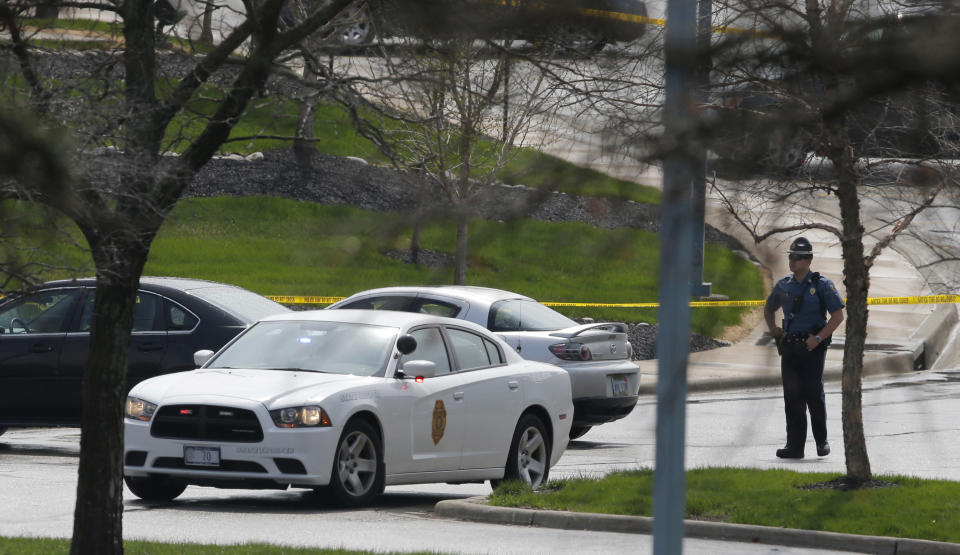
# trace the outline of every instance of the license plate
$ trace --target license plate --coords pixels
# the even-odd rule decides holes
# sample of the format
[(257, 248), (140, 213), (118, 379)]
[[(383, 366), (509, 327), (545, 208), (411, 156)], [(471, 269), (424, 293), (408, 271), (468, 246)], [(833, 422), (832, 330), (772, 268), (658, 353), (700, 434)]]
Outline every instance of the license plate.
[(220, 447), (214, 447), (190, 446), (184, 446), (184, 464), (194, 466), (220, 467)]
[(628, 380), (627, 376), (612, 376), (611, 379), (613, 396), (629, 396), (630, 394), (628, 384)]

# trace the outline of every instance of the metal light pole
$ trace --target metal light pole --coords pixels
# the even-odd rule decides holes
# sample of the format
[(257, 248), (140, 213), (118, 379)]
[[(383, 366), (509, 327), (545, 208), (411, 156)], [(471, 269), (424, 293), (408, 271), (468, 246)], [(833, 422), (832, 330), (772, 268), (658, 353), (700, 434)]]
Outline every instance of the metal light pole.
[[(695, 163), (692, 193), (692, 206), (694, 223), (693, 238), (693, 273), (691, 283), (691, 297), (710, 297), (712, 284), (703, 282), (704, 258), (704, 240), (707, 162), (706, 150), (704, 141), (696, 140), (695, 147), (697, 159)], [(712, 0), (700, 0), (698, 4), (697, 25), (697, 46), (699, 54), (697, 65), (697, 81), (698, 101), (704, 105), (708, 100), (711, 66), (710, 51), (712, 32)]]
[(683, 520), (685, 512), (685, 405), (687, 390), (687, 361), (690, 327), (690, 307), (694, 224), (691, 206), (694, 176), (703, 166), (697, 167), (697, 158), (684, 135), (691, 127), (696, 103), (697, 0), (668, 0), (665, 46), (665, 76), (664, 137), (669, 150), (664, 160), (660, 239), (658, 365), (656, 443), (656, 459), (654, 477), (654, 554), (681, 554), (684, 531)]

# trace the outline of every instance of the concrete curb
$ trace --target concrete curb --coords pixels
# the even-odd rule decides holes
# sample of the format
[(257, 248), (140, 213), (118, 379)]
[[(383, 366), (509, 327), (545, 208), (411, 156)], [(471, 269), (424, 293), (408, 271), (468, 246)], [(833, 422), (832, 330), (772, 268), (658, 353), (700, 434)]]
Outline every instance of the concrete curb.
[[(871, 536), (736, 524), (684, 520), (685, 537), (751, 543), (756, 543), (870, 553), (881, 555), (960, 555), (960, 544), (879, 536)], [(505, 524), (575, 530), (644, 534), (651, 534), (653, 529), (653, 517), (643, 517), (487, 506), (486, 497), (475, 497), (464, 500), (446, 500), (436, 503), (435, 514), (440, 517), (495, 524)]]

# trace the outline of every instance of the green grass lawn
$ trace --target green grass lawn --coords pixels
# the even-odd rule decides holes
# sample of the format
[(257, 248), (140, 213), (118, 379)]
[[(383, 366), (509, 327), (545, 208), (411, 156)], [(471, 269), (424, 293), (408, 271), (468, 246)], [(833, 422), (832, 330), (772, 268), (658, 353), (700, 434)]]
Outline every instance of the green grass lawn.
[[(379, 553), (397, 554), (402, 552), (381, 552), (333, 549), (298, 548), (257, 543), (234, 545), (207, 545), (187, 543), (164, 543), (140, 541), (124, 541), (124, 552), (131, 555), (371, 555)], [(66, 554), (70, 552), (70, 541), (66, 539), (36, 538), (18, 538), (0, 537), (0, 555), (33, 555), (41, 553), (47, 555)], [(428, 554), (433, 552), (410, 552), (414, 554)]]
[[(839, 478), (836, 474), (730, 468), (707, 468), (688, 471), (686, 475), (686, 518), (691, 519), (859, 534), (960, 542), (960, 483), (895, 476), (874, 478), (896, 484), (890, 487), (845, 491), (834, 489), (807, 489), (803, 487)], [(504, 484), (491, 495), (490, 504), (494, 505), (628, 515), (652, 516), (653, 491), (653, 470), (614, 472), (601, 480), (577, 479), (550, 482), (542, 492), (534, 492), (518, 482)]]
[[(233, 283), (265, 295), (346, 296), (360, 290), (391, 285), (452, 284), (452, 268), (435, 269), (406, 263), (385, 254), (408, 247), (411, 228), (402, 214), (368, 211), (346, 206), (328, 206), (285, 199), (261, 197), (236, 198), (184, 199), (168, 218), (154, 242), (143, 274), (191, 277)], [(511, 290), (548, 302), (636, 302), (657, 300), (658, 240), (655, 234), (630, 229), (606, 230), (578, 223), (550, 223), (525, 219), (509, 224), (477, 220), (470, 225), (468, 283)], [(713, 283), (714, 290), (738, 299), (759, 299), (763, 292), (762, 276), (752, 263), (722, 248), (711, 246), (706, 249), (705, 279)], [(43, 279), (93, 274), (88, 253), (65, 245), (58, 234), (45, 234), (53, 252), (45, 256), (61, 267), (79, 266), (77, 271), (52, 270)], [(726, 326), (738, 323), (745, 308), (699, 308), (692, 311), (693, 330), (716, 337)], [(656, 309), (560, 307), (565, 314), (631, 322), (656, 322)], [(452, 255), (455, 250), (455, 226), (449, 222), (436, 222), (421, 230), (421, 247)], [(23, 225), (31, 230), (22, 243), (41, 237), (41, 218), (24, 220)], [(30, 209), (25, 205), (17, 205), (20, 213)]]
[[(144, 274), (186, 276), (229, 282), (266, 295), (318, 295), (345, 296), (363, 289), (392, 285), (452, 284), (452, 269), (435, 269), (405, 263), (384, 254), (389, 251), (407, 248), (411, 229), (400, 214), (368, 211), (346, 206), (327, 206), (284, 199), (262, 198), (188, 199), (180, 203), (155, 240)], [(516, 291), (543, 301), (604, 302), (657, 301), (658, 245), (657, 235), (637, 230), (605, 230), (578, 223), (550, 223), (528, 220), (508, 224), (476, 220), (470, 226), (468, 283)], [(763, 292), (762, 277), (753, 264), (722, 248), (709, 246), (706, 255), (705, 279), (719, 292), (729, 292), (733, 299), (759, 299)], [(716, 337), (725, 326), (738, 323), (744, 308), (705, 308), (693, 310), (693, 329)], [(566, 314), (624, 321), (656, 321), (656, 309), (561, 308)], [(455, 252), (455, 228), (451, 222), (436, 222), (421, 231), (421, 247), (451, 254)]]

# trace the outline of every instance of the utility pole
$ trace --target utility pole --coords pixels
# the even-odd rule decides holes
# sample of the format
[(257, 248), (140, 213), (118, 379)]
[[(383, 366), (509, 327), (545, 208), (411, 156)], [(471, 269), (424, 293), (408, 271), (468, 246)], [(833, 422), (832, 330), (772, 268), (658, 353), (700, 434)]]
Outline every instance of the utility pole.
[[(695, 143), (695, 152), (696, 158), (692, 188), (692, 205), (694, 225), (693, 236), (693, 273), (691, 281), (691, 297), (711, 297), (711, 283), (703, 283), (704, 259), (704, 242), (707, 160), (705, 141), (697, 139)], [(708, 99), (710, 85), (712, 21), (712, 0), (700, 0), (698, 4), (697, 23), (697, 49), (699, 54), (696, 68), (698, 100), (700, 105), (705, 105)]]
[(690, 132), (694, 118), (693, 110), (698, 101), (696, 72), (697, 62), (697, 0), (668, 0), (665, 46), (665, 73), (664, 140), (668, 148), (663, 167), (663, 191), (661, 205), (659, 292), (659, 308), (656, 447), (654, 482), (654, 553), (658, 555), (681, 555), (684, 534), (685, 496), (685, 407), (687, 391), (687, 359), (690, 330), (690, 301), (694, 235), (692, 204), (694, 176), (704, 168), (690, 146)]

